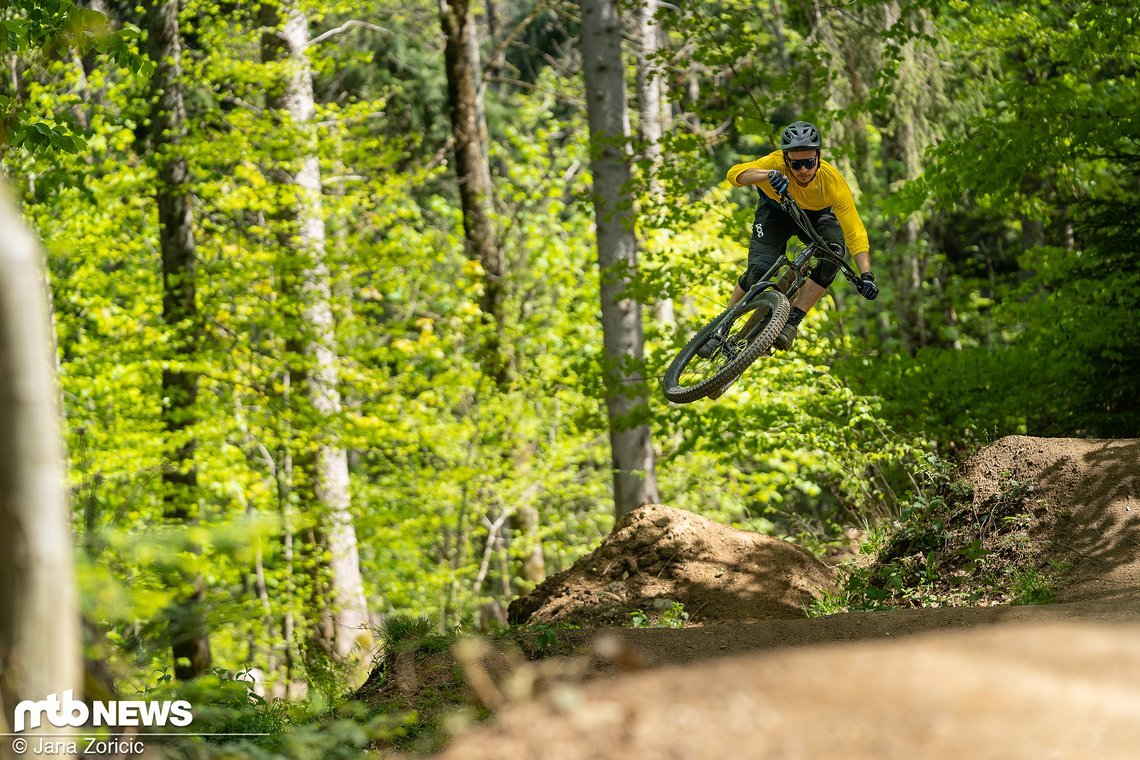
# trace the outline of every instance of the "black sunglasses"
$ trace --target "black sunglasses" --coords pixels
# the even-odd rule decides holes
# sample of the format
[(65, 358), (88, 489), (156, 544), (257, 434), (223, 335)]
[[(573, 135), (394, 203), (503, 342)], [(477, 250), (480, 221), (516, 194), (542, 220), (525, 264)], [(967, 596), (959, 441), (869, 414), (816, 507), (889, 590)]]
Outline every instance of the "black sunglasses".
[(818, 157), (809, 157), (811, 158), (799, 159), (786, 159), (791, 169), (796, 170), (812, 169), (818, 164)]

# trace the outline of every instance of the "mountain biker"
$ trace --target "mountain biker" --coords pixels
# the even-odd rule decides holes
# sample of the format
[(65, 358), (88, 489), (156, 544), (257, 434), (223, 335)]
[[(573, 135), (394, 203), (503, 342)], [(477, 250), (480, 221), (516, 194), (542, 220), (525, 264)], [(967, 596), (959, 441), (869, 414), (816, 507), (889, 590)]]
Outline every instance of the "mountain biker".
[[(750, 241), (747, 268), (738, 281), (729, 305), (736, 304), (785, 252), (789, 238), (794, 233), (806, 242), (806, 234), (799, 231), (794, 221), (779, 205), (779, 195), (787, 190), (803, 210), (821, 237), (830, 243), (844, 243), (853, 256), (861, 276), (857, 291), (870, 301), (879, 294), (871, 271), (868, 236), (856, 209), (849, 186), (833, 165), (821, 159), (822, 140), (818, 128), (805, 121), (796, 121), (783, 130), (779, 150), (756, 160), (735, 165), (727, 173), (727, 180), (737, 187), (754, 185), (759, 196)], [(837, 263), (822, 260), (817, 262), (795, 299), (788, 321), (775, 342), (776, 347), (785, 350), (791, 347), (803, 317), (819, 300), (836, 275)], [(711, 353), (716, 348), (715, 337), (701, 353)]]

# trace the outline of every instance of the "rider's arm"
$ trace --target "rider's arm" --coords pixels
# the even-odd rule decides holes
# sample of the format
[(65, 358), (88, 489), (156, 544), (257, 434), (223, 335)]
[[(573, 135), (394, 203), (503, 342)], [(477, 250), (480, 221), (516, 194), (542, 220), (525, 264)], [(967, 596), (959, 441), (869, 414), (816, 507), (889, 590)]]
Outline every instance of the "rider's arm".
[(730, 183), (737, 187), (762, 184), (767, 185), (767, 172), (771, 169), (778, 169), (782, 167), (782, 155), (778, 150), (773, 153), (756, 160), (735, 165), (727, 171), (727, 178)]
[(768, 183), (768, 174), (769, 170), (765, 169), (750, 168), (743, 171), (735, 177), (734, 182), (737, 186), (758, 185), (762, 183)]
[(832, 185), (832, 209), (843, 231), (846, 244), (862, 273), (870, 270), (869, 255), (869, 240), (865, 227), (858, 214), (851, 191), (845, 180), (837, 173), (833, 171), (834, 181)]

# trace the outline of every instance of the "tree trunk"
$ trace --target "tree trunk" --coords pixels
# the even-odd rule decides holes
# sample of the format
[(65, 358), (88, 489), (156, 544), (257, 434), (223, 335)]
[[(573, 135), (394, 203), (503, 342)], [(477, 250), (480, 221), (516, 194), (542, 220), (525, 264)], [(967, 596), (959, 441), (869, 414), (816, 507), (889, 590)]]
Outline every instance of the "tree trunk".
[[(923, 295), (923, 272), (925, 268), (919, 243), (920, 231), (917, 218), (913, 216), (891, 230), (892, 250), (896, 255), (887, 260), (895, 273), (891, 279), (898, 289), (896, 300), (897, 321), (901, 341), (912, 356), (927, 344)], [(904, 104), (898, 104), (905, 109), (892, 115), (893, 130), (883, 137), (882, 144), (887, 153), (886, 163), (895, 167), (893, 175), (888, 178), (894, 184), (911, 180), (918, 176), (918, 154), (914, 132)], [(904, 64), (900, 68), (900, 79), (913, 73), (912, 69)], [(911, 57), (904, 54), (904, 62)]]
[(869, 94), (867, 82), (873, 80), (875, 73), (881, 64), (879, 50), (882, 44), (877, 38), (861, 39), (851, 33), (844, 36), (841, 55), (842, 67), (846, 74), (850, 90), (849, 115), (845, 121), (847, 136), (852, 145), (853, 155), (851, 163), (853, 177), (862, 193), (868, 195), (875, 190), (875, 171), (870, 141), (868, 137), (867, 121), (860, 108), (850, 108), (865, 103)]
[(645, 152), (652, 169), (649, 185), (650, 192), (656, 196), (663, 191), (657, 173), (661, 165), (662, 149), (660, 142), (663, 134), (663, 80), (654, 58), (659, 50), (658, 36), (659, 28), (655, 17), (658, 6), (657, 0), (642, 0), (637, 9), (638, 44), (637, 53), (637, 88), (639, 111), (639, 129)]
[(450, 115), (455, 146), (454, 153), (468, 255), (482, 266), (483, 290), (480, 303), (485, 333), (481, 350), (485, 374), (503, 388), (509, 384), (511, 362), (505, 346), (505, 265), (494, 221), (494, 194), (488, 158), (488, 136), (483, 110), (482, 76), (478, 46), (477, 28), (467, 0), (440, 0), (440, 21), (445, 40), (444, 52)]
[(599, 269), (601, 276), (601, 302), (604, 339), (604, 366), (612, 458), (616, 516), (620, 517), (642, 503), (658, 501), (654, 451), (648, 425), (633, 421), (646, 412), (648, 393), (644, 373), (641, 304), (624, 294), (637, 267), (637, 248), (630, 191), (631, 163), (629, 148), (629, 126), (621, 46), (621, 21), (615, 0), (582, 0), (581, 44), (589, 122)]
[(787, 51), (786, 36), (781, 7), (782, 0), (769, 0), (769, 11), (767, 21), (772, 32), (775, 45), (775, 50), (781, 74), (787, 75), (791, 67), (791, 62)]
[(539, 533), (540, 521), (539, 512), (532, 506), (521, 506), (514, 511), (510, 522), (512, 530), (524, 543), (525, 551), (522, 563), (521, 577), (532, 584), (536, 585), (545, 579), (545, 561), (542, 543)]
[[(196, 247), (192, 201), (186, 158), (180, 149), (187, 132), (183, 98), (179, 22), (179, 0), (166, 0), (146, 6), (150, 58), (157, 64), (152, 80), (151, 148), (157, 168), (156, 199), (158, 209), (163, 281), (163, 319), (170, 333), (174, 356), (162, 373), (163, 421), (170, 448), (166, 453), (169, 459), (163, 471), (163, 498), (166, 517), (183, 524), (197, 523), (198, 481), (194, 460), (196, 443), (191, 430), (196, 421), (198, 376), (190, 367), (199, 350), (200, 323), (196, 301)], [(176, 601), (171, 611), (172, 643), (175, 677), (186, 680), (209, 672), (212, 662), (204, 610), (206, 585), (203, 576), (186, 579), (194, 590), (185, 598)]]
[[(639, 116), (639, 130), (649, 174), (648, 183), (651, 204), (662, 203), (664, 196), (664, 191), (659, 175), (663, 159), (661, 141), (664, 132), (665, 112), (664, 79), (655, 58), (659, 50), (659, 25), (656, 19), (658, 0), (644, 0), (638, 5), (637, 85)], [(676, 321), (673, 300), (669, 298), (660, 298), (653, 303), (653, 315), (658, 323), (667, 327), (673, 327)]]
[(296, 457), (294, 465), (303, 469), (305, 483), (320, 519), (320, 545), (312, 547), (320, 573), (327, 573), (330, 598), (324, 600), (333, 617), (332, 639), (321, 643), (340, 661), (347, 663), (362, 652), (366, 658), (371, 644), (368, 612), (360, 570), (358, 546), (351, 510), (346, 450), (327, 431), (342, 412), (329, 265), (326, 257), (320, 169), (312, 123), (315, 110), (312, 75), (306, 52), (309, 40), (308, 19), (297, 4), (289, 0), (278, 5), (270, 1), (261, 5), (263, 61), (280, 63), (284, 72), (269, 94), (269, 106), (283, 114), (286, 129), (295, 130), (303, 142), (291, 176), (287, 170), (276, 171), (275, 179), (292, 190), (293, 203), (286, 213), (289, 230), (279, 238), (301, 262), (299, 293), (294, 294), (301, 299), (300, 324), (294, 326), (286, 353), (305, 358), (289, 369), (290, 382), (303, 388), (319, 429), (316, 448)]
[[(497, 50), (500, 42), (501, 36), (498, 8), (495, 0), (484, 0), (488, 39), (492, 50)], [(500, 55), (494, 55), (488, 63), (488, 69), (484, 78), (493, 80), (501, 74), (505, 61), (505, 54)]]
[[(49, 694), (74, 690), (76, 699), (81, 698), (83, 685), (79, 619), (72, 556), (57, 386), (53, 372), (54, 356), (41, 255), (31, 235), (24, 228), (6, 194), (0, 193), (0, 703), (0, 732), (12, 732), (15, 705), (24, 700), (41, 701)], [(46, 738), (73, 730), (66, 727), (59, 730), (46, 721), (26, 737), (34, 746), (37, 736)], [(40, 757), (70, 757), (64, 753), (47, 753)]]

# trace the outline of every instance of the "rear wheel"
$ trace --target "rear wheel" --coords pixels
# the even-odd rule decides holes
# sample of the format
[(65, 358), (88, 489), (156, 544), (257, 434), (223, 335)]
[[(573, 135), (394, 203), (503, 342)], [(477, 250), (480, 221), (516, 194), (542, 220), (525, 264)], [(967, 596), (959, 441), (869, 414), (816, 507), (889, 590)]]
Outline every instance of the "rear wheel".
[[(712, 394), (718, 395), (763, 353), (769, 349), (790, 315), (790, 306), (786, 296), (777, 290), (766, 290), (727, 309), (711, 323), (696, 334), (671, 363), (664, 376), (663, 388), (666, 398), (677, 403), (687, 403)], [(721, 341), (716, 336), (725, 336)]]

